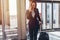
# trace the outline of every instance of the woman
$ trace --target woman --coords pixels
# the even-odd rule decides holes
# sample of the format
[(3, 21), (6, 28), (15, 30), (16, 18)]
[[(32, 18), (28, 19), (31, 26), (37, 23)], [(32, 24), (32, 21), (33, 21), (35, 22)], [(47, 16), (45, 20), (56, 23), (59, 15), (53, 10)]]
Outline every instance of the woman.
[(36, 5), (37, 5), (35, 1), (30, 1), (30, 7), (26, 12), (27, 18), (29, 21), (28, 26), (29, 24), (29, 28), (30, 40), (37, 40), (37, 35), (39, 27), (39, 21), (41, 21), (39, 14), (39, 12), (37, 8), (36, 9)]

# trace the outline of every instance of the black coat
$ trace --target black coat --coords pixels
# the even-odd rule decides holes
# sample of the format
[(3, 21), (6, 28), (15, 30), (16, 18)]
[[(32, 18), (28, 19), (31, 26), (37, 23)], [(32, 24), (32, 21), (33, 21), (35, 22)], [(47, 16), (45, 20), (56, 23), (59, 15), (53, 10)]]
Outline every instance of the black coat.
[[(29, 18), (29, 24), (28, 22), (29, 27), (39, 27), (39, 21), (41, 21), (39, 14), (39, 12), (37, 8), (34, 10), (35, 14), (34, 18), (33, 18), (31, 13), (33, 12), (29, 12), (29, 10), (26, 11), (27, 17), (28, 20)], [(38, 20), (37, 21), (37, 19), (38, 19)]]

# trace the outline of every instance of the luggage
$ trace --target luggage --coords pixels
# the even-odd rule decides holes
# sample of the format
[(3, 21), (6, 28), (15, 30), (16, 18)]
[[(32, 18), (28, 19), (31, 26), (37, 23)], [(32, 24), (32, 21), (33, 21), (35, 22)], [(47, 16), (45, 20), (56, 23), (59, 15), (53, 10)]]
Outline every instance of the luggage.
[(49, 35), (45, 32), (41, 32), (38, 40), (49, 40)]

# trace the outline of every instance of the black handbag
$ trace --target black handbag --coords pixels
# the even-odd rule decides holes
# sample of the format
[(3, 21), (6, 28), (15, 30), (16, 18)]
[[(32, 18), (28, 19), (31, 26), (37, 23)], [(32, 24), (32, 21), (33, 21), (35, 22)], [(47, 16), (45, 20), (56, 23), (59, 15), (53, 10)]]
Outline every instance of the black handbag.
[(49, 40), (49, 36), (48, 33), (44, 32), (41, 32), (38, 40)]

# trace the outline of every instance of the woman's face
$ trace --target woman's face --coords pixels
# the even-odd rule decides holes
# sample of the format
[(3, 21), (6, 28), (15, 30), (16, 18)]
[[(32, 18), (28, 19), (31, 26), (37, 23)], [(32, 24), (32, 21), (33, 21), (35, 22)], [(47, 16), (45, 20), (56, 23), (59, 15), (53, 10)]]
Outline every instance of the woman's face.
[(31, 8), (36, 8), (36, 4), (34, 3), (33, 2), (31, 6), (33, 7)]

